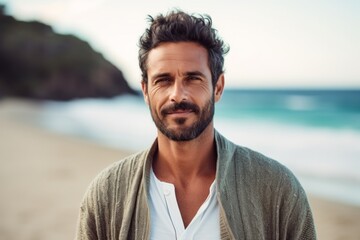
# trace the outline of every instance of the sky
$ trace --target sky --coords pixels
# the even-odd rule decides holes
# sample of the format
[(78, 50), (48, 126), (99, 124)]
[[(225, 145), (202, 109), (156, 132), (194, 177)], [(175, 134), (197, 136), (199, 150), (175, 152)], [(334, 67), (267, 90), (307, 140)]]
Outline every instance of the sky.
[(138, 40), (148, 25), (147, 16), (167, 12), (175, 7), (190, 13), (208, 14), (212, 17), (214, 26), (222, 38), (230, 47), (230, 51), (225, 58), (225, 77), (227, 86), (239, 88), (360, 88), (360, 0), (246, 0), (197, 0), (134, 0), (130, 1), (112, 0), (0, 0), (0, 3), (5, 4), (8, 13), (22, 20), (38, 20), (52, 26), (56, 32), (63, 34), (73, 34), (90, 43), (92, 47), (120, 69), (132, 87), (140, 88), (141, 75), (138, 65)]

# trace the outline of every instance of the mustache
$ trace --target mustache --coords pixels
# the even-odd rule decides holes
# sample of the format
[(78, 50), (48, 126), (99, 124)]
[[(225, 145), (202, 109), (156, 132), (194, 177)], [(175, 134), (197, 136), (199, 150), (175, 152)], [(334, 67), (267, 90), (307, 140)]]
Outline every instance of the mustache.
[(161, 111), (161, 114), (166, 115), (164, 114), (169, 114), (179, 110), (189, 110), (195, 113), (199, 113), (200, 112), (200, 108), (196, 105), (192, 103), (183, 101), (183, 102), (178, 103), (174, 103), (164, 107)]

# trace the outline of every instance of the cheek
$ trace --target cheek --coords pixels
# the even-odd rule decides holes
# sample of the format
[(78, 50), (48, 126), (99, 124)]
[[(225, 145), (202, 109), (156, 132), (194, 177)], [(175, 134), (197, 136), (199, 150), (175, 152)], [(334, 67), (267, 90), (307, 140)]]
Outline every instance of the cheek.
[(156, 92), (151, 91), (153, 92), (149, 92), (148, 99), (148, 103), (151, 108), (152, 111), (158, 112), (163, 104), (164, 98), (161, 98), (162, 95), (161, 95), (159, 91), (154, 91)]
[(209, 81), (210, 82), (205, 82), (199, 86), (198, 85), (196, 90), (199, 95), (200, 93), (206, 95), (212, 95), (214, 91), (213, 92), (213, 87), (211, 82)]
[(212, 87), (204, 86), (202, 86), (196, 89), (197, 90), (192, 91), (191, 95), (193, 96), (195, 100), (199, 101), (204, 102), (208, 101), (209, 98), (213, 98), (214, 96), (214, 92)]
[(148, 94), (149, 100), (151, 100), (153, 104), (160, 105), (158, 104), (162, 104), (165, 102), (169, 99), (169, 89), (162, 88), (158, 87), (154, 87), (154, 88), (149, 89), (149, 93)]
[(164, 90), (159, 87), (149, 87), (148, 92), (149, 98), (154, 99), (158, 99), (160, 95), (161, 96), (164, 96)]

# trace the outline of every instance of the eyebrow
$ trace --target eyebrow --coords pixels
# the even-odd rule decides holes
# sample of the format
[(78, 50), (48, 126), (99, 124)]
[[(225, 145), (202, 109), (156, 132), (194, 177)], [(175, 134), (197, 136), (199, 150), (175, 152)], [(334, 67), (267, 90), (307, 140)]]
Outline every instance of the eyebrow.
[[(205, 76), (202, 72), (198, 71), (189, 71), (184, 74), (184, 76), (188, 77), (191, 76), (200, 76), (204, 78), (205, 78)], [(164, 77), (169, 77), (173, 76), (169, 73), (158, 73), (160, 74), (155, 74), (155, 75), (150, 78), (152, 79), (156, 79)]]
[(168, 73), (158, 73), (160, 74), (155, 74), (155, 75), (151, 77), (151, 79), (155, 79), (164, 77), (168, 77), (172, 75)]
[(205, 76), (202, 72), (198, 71), (190, 71), (192, 72), (187, 72), (186, 71), (185, 76), (198, 76), (205, 77)]

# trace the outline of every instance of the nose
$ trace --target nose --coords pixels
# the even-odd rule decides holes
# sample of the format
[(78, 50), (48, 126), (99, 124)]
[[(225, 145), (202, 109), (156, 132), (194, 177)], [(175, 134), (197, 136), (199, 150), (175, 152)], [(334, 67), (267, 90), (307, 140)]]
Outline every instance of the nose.
[(186, 86), (180, 81), (175, 80), (173, 85), (172, 85), (171, 89), (170, 98), (169, 96), (171, 102), (175, 102), (180, 103), (178, 102), (186, 101), (188, 97), (188, 92)]

